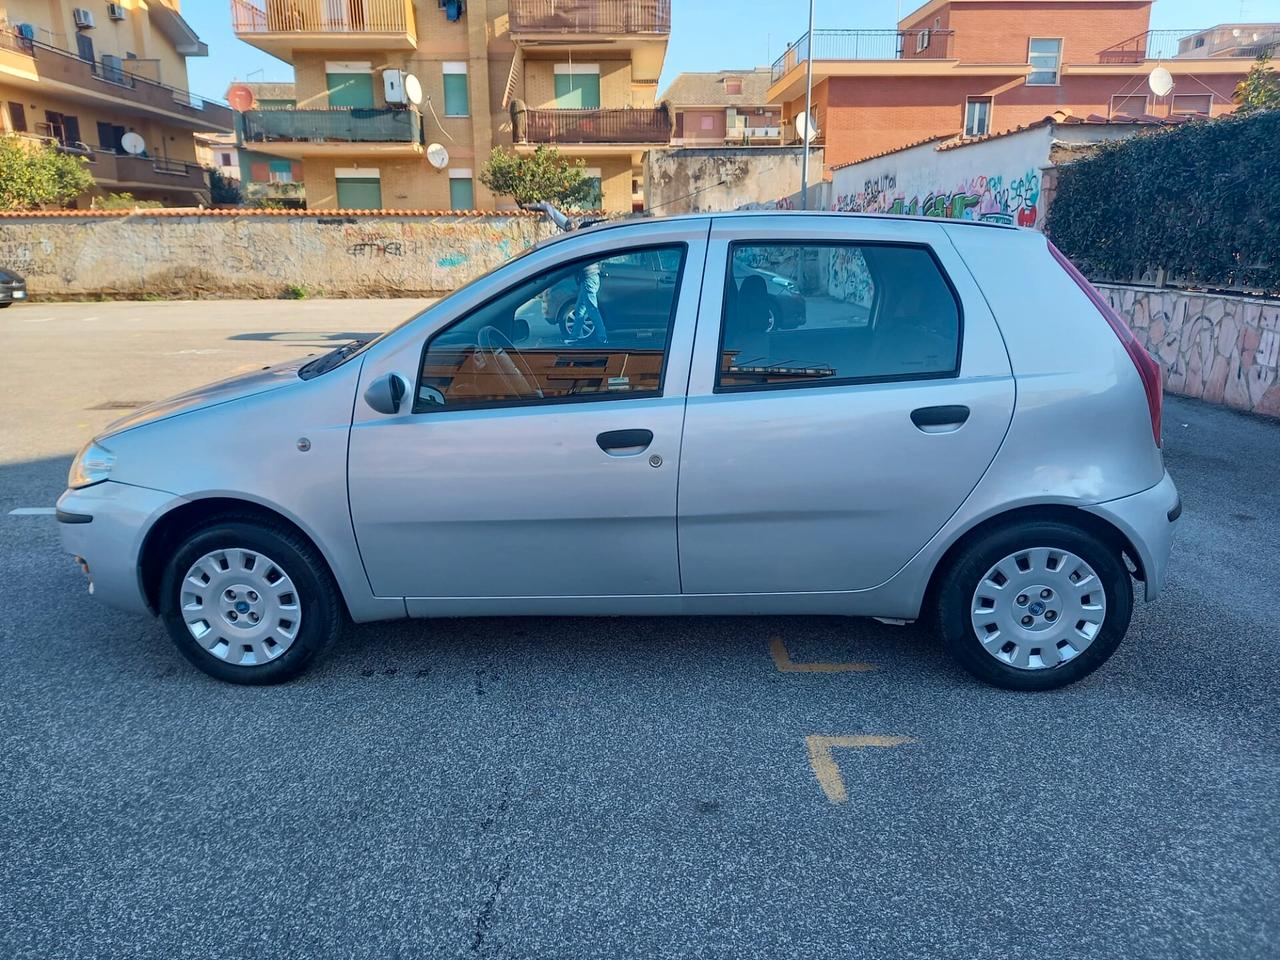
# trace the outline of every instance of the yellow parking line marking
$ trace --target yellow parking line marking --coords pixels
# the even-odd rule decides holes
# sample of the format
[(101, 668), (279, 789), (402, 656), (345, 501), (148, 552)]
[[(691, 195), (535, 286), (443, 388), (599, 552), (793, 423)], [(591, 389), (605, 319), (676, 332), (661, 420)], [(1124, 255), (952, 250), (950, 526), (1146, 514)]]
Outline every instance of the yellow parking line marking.
[(774, 636), (769, 642), (770, 653), (777, 669), (781, 672), (816, 673), (866, 672), (876, 670), (876, 666), (870, 663), (856, 662), (835, 663), (831, 662), (796, 662), (792, 660), (782, 638)]
[(844, 780), (831, 752), (833, 748), (853, 748), (857, 749), (869, 747), (889, 748), (917, 742), (913, 738), (896, 735), (856, 735), (840, 736), (810, 735), (805, 738), (811, 767), (818, 782), (829, 801), (834, 804), (844, 804), (848, 798)]

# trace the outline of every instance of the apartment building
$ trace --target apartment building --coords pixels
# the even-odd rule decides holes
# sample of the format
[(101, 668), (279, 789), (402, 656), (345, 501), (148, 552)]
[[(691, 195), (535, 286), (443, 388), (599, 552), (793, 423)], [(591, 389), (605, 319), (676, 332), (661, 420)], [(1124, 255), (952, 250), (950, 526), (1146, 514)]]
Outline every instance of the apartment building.
[[(492, 196), (476, 176), (495, 145), (526, 154), (544, 144), (584, 161), (604, 210), (629, 211), (642, 204), (642, 165), (647, 149), (670, 142), (671, 116), (654, 98), (670, 31), (670, 0), (230, 0), (238, 37), (295, 65), (296, 101), (294, 108), (246, 110), (241, 123), (243, 142), (257, 153), (301, 162), (310, 208), (495, 209), (510, 205), (510, 198)], [(413, 103), (414, 86), (421, 89), (420, 105)]]
[[(784, 138), (795, 141), (794, 119), (804, 108), (806, 66), (813, 57), (813, 114), (828, 166), (851, 162), (940, 135), (981, 136), (1030, 124), (1056, 112), (1082, 117), (1219, 115), (1235, 109), (1230, 97), (1260, 49), (1280, 41), (1280, 24), (1223, 25), (1199, 30), (1150, 30), (1151, 0), (931, 0), (901, 19), (896, 30), (819, 30), (798, 39), (773, 65), (768, 98), (783, 109)], [(1173, 90), (1157, 95), (1149, 79), (1156, 66), (1168, 70)]]
[(667, 104), (674, 116), (673, 146), (708, 147), (722, 145), (777, 145), (781, 143), (780, 106), (768, 102), (767, 94), (772, 79), (769, 66), (744, 70), (680, 73), (660, 96), (660, 101)]
[(208, 55), (208, 48), (181, 16), (179, 0), (0, 0), (0, 98), (3, 130), (87, 158), (99, 192), (129, 192), (136, 197), (176, 206), (209, 202), (208, 176), (197, 160), (193, 132), (232, 132), (232, 114), (226, 106), (205, 100), (187, 90), (187, 57)]
[(226, 98), (235, 112), (236, 133), (232, 137), (238, 148), (235, 157), (238, 168), (236, 172), (245, 202), (251, 205), (264, 205), (297, 208), (305, 208), (304, 168), (301, 159), (280, 157), (254, 150), (243, 139), (244, 114), (249, 111), (264, 110), (293, 110), (297, 107), (295, 83), (287, 82), (235, 82), (228, 87)]

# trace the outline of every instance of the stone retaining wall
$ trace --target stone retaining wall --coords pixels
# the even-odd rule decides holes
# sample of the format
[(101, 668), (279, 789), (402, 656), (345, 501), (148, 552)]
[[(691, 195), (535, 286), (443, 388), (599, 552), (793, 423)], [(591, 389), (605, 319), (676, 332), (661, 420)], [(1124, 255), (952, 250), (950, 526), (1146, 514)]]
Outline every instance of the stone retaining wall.
[(177, 297), (277, 297), (291, 288), (304, 288), (308, 294), (347, 297), (432, 295), (450, 291), (556, 232), (544, 217), (525, 215), (385, 215), (374, 212), (297, 213), (187, 212), (152, 210), (123, 214), (0, 215), (0, 264), (26, 276), (32, 296), (37, 299)]
[(1162, 366), (1167, 392), (1197, 398), (1258, 414), (1280, 417), (1280, 300), (1198, 293), (1171, 289), (1098, 284), (1098, 288), (1130, 323), (1133, 331)]

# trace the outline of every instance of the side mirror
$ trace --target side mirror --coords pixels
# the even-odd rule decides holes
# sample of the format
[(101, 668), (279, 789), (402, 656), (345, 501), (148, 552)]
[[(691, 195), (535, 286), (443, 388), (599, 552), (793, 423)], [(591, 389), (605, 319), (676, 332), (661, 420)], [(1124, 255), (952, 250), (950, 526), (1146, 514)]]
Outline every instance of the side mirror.
[(387, 415), (397, 414), (407, 390), (407, 386), (405, 382), (398, 374), (390, 373), (373, 381), (364, 393), (364, 400), (374, 411)]

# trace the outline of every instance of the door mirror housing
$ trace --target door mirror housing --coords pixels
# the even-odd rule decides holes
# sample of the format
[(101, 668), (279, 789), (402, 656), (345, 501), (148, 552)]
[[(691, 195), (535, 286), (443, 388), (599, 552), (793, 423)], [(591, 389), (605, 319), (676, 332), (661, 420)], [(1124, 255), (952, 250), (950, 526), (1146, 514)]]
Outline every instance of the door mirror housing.
[(373, 381), (364, 393), (365, 402), (375, 411), (387, 415), (398, 414), (407, 390), (407, 384), (398, 374), (390, 373)]

